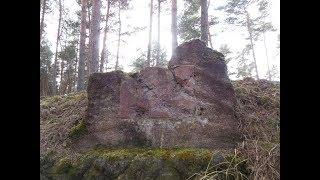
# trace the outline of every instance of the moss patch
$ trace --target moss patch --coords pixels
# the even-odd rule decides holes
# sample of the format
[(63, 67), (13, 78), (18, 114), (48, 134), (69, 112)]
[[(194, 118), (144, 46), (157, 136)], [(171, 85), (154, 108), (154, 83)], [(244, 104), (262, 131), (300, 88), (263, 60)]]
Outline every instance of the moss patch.
[(71, 139), (75, 139), (80, 137), (80, 136), (85, 134), (87, 132), (87, 128), (86, 124), (84, 120), (81, 120), (80, 122), (71, 128), (68, 135)]
[[(208, 171), (208, 168), (215, 171), (219, 169), (228, 168), (228, 166), (219, 165), (220, 161), (214, 160), (221, 155), (223, 161), (227, 162), (231, 160), (234, 165), (243, 160), (240, 158), (229, 160), (231, 155), (215, 152), (205, 149), (180, 148), (174, 149), (141, 149), (137, 148), (125, 149), (113, 149), (95, 148), (84, 153), (76, 159), (72, 161), (68, 159), (62, 158), (56, 162), (52, 169), (51, 173), (55, 175), (53, 179), (65, 178), (66, 179), (186, 179), (193, 176), (191, 179), (198, 179), (196, 175)], [(244, 163), (242, 168), (237, 169), (246, 175), (247, 171), (245, 164)]]

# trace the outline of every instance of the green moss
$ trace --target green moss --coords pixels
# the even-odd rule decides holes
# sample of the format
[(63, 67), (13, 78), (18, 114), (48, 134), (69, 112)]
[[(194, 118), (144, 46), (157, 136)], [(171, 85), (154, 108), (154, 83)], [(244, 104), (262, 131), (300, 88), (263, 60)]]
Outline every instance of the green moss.
[(84, 120), (81, 120), (81, 121), (70, 129), (69, 134), (68, 134), (71, 139), (75, 139), (81, 136), (82, 135), (83, 135), (87, 132), (87, 128), (86, 124)]
[[(63, 158), (56, 163), (53, 171), (55, 175), (55, 179), (76, 179), (80, 177), (80, 179), (186, 179), (196, 173), (203, 173), (206, 169), (211, 158), (217, 154), (212, 151), (205, 149), (182, 148), (168, 149), (157, 148), (155, 149), (129, 148), (125, 149), (115, 149), (95, 148), (86, 152), (76, 160), (72, 162), (70, 160)], [(230, 162), (234, 165), (238, 163), (241, 164), (242, 158), (233, 158), (231, 154), (230, 157), (226, 155), (226, 161)], [(240, 169), (247, 167), (241, 165), (237, 165), (239, 170), (245, 172), (246, 169)], [(222, 170), (228, 168), (223, 166), (217, 166)], [(216, 165), (218, 162), (212, 162), (210, 167)], [(217, 171), (217, 168), (212, 169)]]
[(67, 159), (63, 158), (61, 159), (60, 159), (58, 163), (55, 165), (54, 170), (55, 174), (59, 174), (66, 173), (73, 167), (71, 161)]
[(79, 169), (79, 164), (74, 163), (70, 160), (65, 158), (61, 158), (55, 165), (52, 169), (50, 179), (67, 179), (74, 180), (78, 179), (82, 176), (81, 171), (80, 167)]

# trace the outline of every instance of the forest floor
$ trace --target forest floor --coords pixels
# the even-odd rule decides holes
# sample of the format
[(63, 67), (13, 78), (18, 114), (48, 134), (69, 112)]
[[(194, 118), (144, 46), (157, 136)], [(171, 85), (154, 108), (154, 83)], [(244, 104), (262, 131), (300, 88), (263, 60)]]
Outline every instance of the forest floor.
[[(73, 93), (66, 95), (41, 98), (40, 103), (40, 134), (41, 132), (40, 146), (41, 178), (46, 179), (50, 178), (57, 179), (74, 178), (95, 179), (103, 177), (108, 177), (111, 179), (143, 179), (147, 178), (156, 179), (186, 179), (192, 176), (193, 179), (200, 179), (200, 177), (211, 177), (215, 176), (219, 179), (226, 179), (226, 175), (230, 177), (238, 177), (241, 179), (280, 179), (280, 83), (271, 82), (263, 80), (257, 81), (250, 78), (245, 79), (232, 82), (234, 86), (237, 100), (237, 104), (235, 109), (236, 117), (240, 123), (238, 127), (241, 131), (245, 140), (237, 146), (234, 152), (219, 152), (203, 149), (182, 148), (172, 149), (150, 149), (146, 148), (118, 149), (108, 149), (101, 147), (97, 147), (85, 152), (81, 152), (76, 149), (72, 148), (73, 138), (86, 133), (84, 121), (85, 113), (87, 105), (87, 97), (86, 92)], [(167, 174), (169, 177), (161, 177)]]

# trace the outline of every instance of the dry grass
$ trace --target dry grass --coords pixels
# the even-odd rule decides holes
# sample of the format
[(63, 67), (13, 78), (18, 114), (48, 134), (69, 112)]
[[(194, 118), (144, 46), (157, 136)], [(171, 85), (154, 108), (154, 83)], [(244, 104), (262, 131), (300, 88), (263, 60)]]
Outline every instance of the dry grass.
[(236, 152), (235, 150), (233, 155), (225, 156), (224, 160), (214, 165), (212, 163), (214, 155), (212, 155), (212, 157), (209, 162), (205, 171), (198, 173), (196, 173), (192, 176), (187, 179), (187, 180), (191, 179), (200, 180), (211, 180), (228, 179), (243, 180), (248, 179), (248, 175), (251, 173), (247, 171), (247, 167), (246, 160), (239, 157), (237, 150)]
[(217, 165), (227, 164), (228, 166), (217, 170), (217, 166), (210, 168), (211, 160), (206, 171), (195, 174), (192, 178), (203, 180), (226, 179), (231, 179), (276, 180), (280, 179), (280, 85), (275, 83), (262, 80), (256, 81), (251, 78), (245, 78), (245, 79), (233, 82), (235, 90), (237, 102), (236, 108), (235, 110), (237, 119), (239, 120), (239, 129), (242, 133), (244, 137), (244, 141), (239, 144), (232, 159), (240, 158), (242, 163), (245, 161), (250, 171), (247, 177), (239, 169), (239, 164), (227, 160)]
[(280, 89), (279, 85), (265, 81), (255, 81), (252, 79), (248, 78), (243, 80), (234, 82), (237, 100), (236, 115), (240, 121), (239, 128), (242, 132), (245, 139), (238, 147), (239, 155), (247, 160), (250, 170), (251, 168), (252, 173), (248, 178), (256, 180), (260, 179), (275, 180), (280, 179)]
[(86, 93), (83, 92), (79, 93), (72, 93), (65, 96), (64, 95), (60, 96), (47, 97), (40, 100), (40, 154), (43, 155), (50, 153), (52, 150), (61, 153), (68, 153), (68, 145), (71, 139), (70, 139), (69, 135), (73, 128), (82, 122), (87, 104), (87, 100)]

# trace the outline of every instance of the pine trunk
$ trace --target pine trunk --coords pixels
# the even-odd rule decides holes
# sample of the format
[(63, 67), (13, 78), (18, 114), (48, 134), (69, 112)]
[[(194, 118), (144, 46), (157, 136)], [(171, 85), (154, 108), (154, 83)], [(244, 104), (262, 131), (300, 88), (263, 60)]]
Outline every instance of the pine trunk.
[(171, 11), (172, 10), (171, 14), (172, 22), (171, 26), (172, 38), (172, 54), (174, 54), (175, 50), (178, 45), (177, 38), (177, 0), (172, 0), (172, 7)]
[(87, 0), (82, 0), (81, 19), (80, 36), (79, 55), (78, 75), (77, 82), (77, 91), (85, 90), (84, 89), (85, 71), (85, 59), (86, 54), (85, 50), (86, 34), (86, 22), (87, 24), (86, 17), (86, 13)]
[[(213, 48), (212, 39), (212, 37), (210, 31), (210, 27), (208, 23), (208, 38), (210, 47)], [(208, 1), (207, 12), (210, 6), (210, 0), (208, 0)]]
[(78, 76), (77, 75), (77, 71), (78, 59), (79, 61), (78, 56), (78, 51), (77, 49), (77, 54), (75, 58), (75, 63), (73, 73), (73, 81), (72, 79), (73, 86), (72, 88), (75, 92), (76, 90), (76, 86), (77, 78)]
[(99, 58), (99, 48), (100, 28), (100, 16), (101, 0), (93, 0), (92, 2), (93, 6), (92, 10), (92, 17), (90, 27), (90, 35), (89, 40), (90, 50), (89, 69), (89, 74), (91, 74), (97, 72), (98, 72)]
[(146, 66), (149, 67), (150, 67), (151, 51), (152, 34), (152, 25), (153, 19), (152, 21), (153, 15), (153, 0), (151, 0), (150, 7), (150, 14), (149, 29), (149, 39), (148, 46), (147, 55), (147, 59)]
[(207, 0), (201, 0), (201, 40), (205, 42), (206, 46), (208, 43), (208, 15)]
[(212, 49), (213, 47), (210, 31), (209, 30), (208, 32), (209, 44)]
[(61, 95), (65, 93), (66, 81), (65, 77), (64, 76), (63, 69), (64, 71), (64, 61), (61, 61), (60, 74), (60, 84), (59, 88), (60, 92)]
[(272, 80), (271, 76), (270, 71), (269, 61), (267, 48), (265, 38), (265, 33), (263, 33), (263, 38), (265, 50), (267, 62), (268, 74), (268, 78), (270, 82)]
[(158, 48), (157, 52), (156, 65), (157, 66), (159, 65), (160, 53), (161, 48), (160, 45), (160, 21), (161, 5), (161, 0), (158, 0), (158, 41), (157, 39), (158, 43), (158, 47), (156, 48)]
[(259, 76), (257, 66), (256, 58), (254, 49), (254, 45), (253, 41), (252, 32), (251, 28), (250, 21), (249, 13), (247, 12), (246, 11), (246, 15), (247, 19), (246, 17), (247, 23), (247, 29), (249, 33), (250, 43), (251, 43), (252, 51), (254, 62), (256, 74), (256, 79), (259, 80)]
[(53, 94), (55, 95), (57, 92), (58, 87), (57, 86), (57, 80), (56, 82), (57, 74), (57, 67), (58, 63), (57, 65), (58, 53), (58, 48), (60, 40), (61, 23), (62, 17), (62, 5), (61, 0), (59, 0), (59, 13), (58, 28), (56, 42), (55, 55), (53, 69)]
[(107, 6), (106, 22), (104, 31), (103, 42), (103, 46), (101, 54), (100, 65), (100, 72), (103, 72), (104, 66), (104, 64), (105, 62), (107, 66), (107, 56), (106, 41), (108, 29), (108, 23), (110, 8), (110, 0), (107, 0), (108, 5)]
[(87, 38), (85, 39), (88, 39), (88, 42), (86, 46), (86, 53), (85, 70), (85, 87), (86, 87), (89, 75), (90, 54), (90, 47), (89, 42), (90, 44), (89, 40), (90, 32), (91, 32), (90, 28), (91, 24), (91, 13), (89, 3), (91, 3), (91, 0), (88, 0), (87, 5), (87, 13), (88, 19), (87, 23), (88, 33), (89, 35), (85, 37)]
[[(89, 33), (90, 36), (91, 28), (90, 30), (91, 22), (91, 14), (90, 7), (89, 7), (87, 2), (87, 12), (88, 20), (87, 24), (88, 28), (87, 26)], [(90, 0), (87, 1), (90, 2), (92, 1)]]
[(119, 58), (121, 38), (121, 4), (119, 0), (118, 15), (119, 24), (118, 33), (118, 37), (117, 50), (116, 61), (115, 70), (118, 70), (119, 68)]
[(44, 97), (48, 96), (49, 92), (49, 85), (47, 73), (43, 72), (42, 74), (41, 72), (40, 79), (40, 97)]
[(42, 5), (42, 13), (41, 17), (40, 30), (40, 41), (41, 43), (42, 36), (44, 25), (44, 20), (46, 8), (46, 0), (43, 0)]

